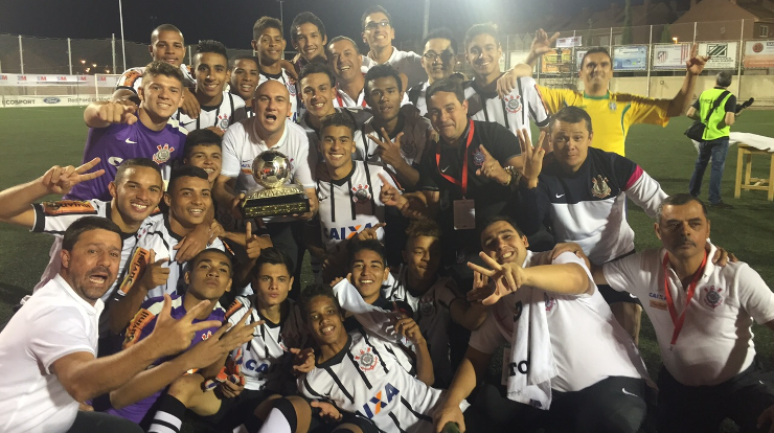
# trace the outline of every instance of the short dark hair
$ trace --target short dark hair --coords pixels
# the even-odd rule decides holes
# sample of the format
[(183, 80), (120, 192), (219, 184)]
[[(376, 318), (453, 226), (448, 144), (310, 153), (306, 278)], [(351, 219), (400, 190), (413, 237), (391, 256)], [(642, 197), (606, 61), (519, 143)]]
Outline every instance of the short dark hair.
[(254, 62), (258, 70), (260, 68), (260, 64), (258, 59), (254, 56), (250, 55), (238, 55), (229, 60), (229, 70), (233, 71), (236, 66), (237, 62), (241, 61), (242, 60), (248, 60)]
[(708, 214), (707, 208), (704, 202), (698, 198), (687, 193), (680, 193), (678, 194), (671, 195), (664, 199), (658, 207), (657, 214), (657, 220), (660, 224), (663, 214), (663, 208), (670, 205), (673, 206), (678, 206), (685, 205), (692, 202), (696, 202), (700, 204), (705, 218), (707, 218)]
[(145, 67), (142, 75), (143, 79), (143, 83), (150, 81), (145, 78), (148, 77), (155, 77), (161, 75), (177, 79), (182, 85), (185, 79), (181, 70), (179, 67), (172, 66), (171, 64), (161, 61), (155, 61), (150, 63)]
[(330, 83), (332, 87), (336, 85), (336, 79), (334, 74), (330, 67), (326, 63), (314, 61), (310, 62), (301, 69), (298, 80), (299, 86), (302, 80), (311, 74), (320, 73), (326, 74), (330, 78)]
[(258, 277), (261, 269), (264, 264), (279, 265), (284, 265), (288, 273), (291, 277), (294, 276), (295, 270), (292, 259), (285, 253), (277, 247), (268, 247), (270, 248), (261, 249), (261, 254), (257, 259), (251, 273), (253, 278)]
[(199, 42), (197, 46), (197, 54), (210, 53), (214, 53), (222, 55), (225, 59), (228, 65), (228, 58), (227, 49), (224, 44), (220, 42), (212, 40), (204, 40)]
[(88, 216), (77, 219), (65, 231), (62, 242), (62, 250), (71, 251), (83, 233), (93, 230), (99, 229), (117, 233), (123, 244), (123, 235), (119, 227), (112, 220), (102, 217)]
[(374, 5), (367, 8), (363, 14), (361, 18), (361, 28), (365, 30), (365, 21), (368, 16), (375, 13), (381, 13), (385, 15), (390, 23), (392, 23), (392, 19), (390, 15), (385, 8), (380, 5)]
[(350, 115), (343, 112), (336, 112), (324, 117), (321, 120), (320, 131), (320, 135), (324, 129), (333, 126), (341, 126), (349, 128), (349, 129), (353, 137), (356, 126)]
[(170, 193), (174, 190), (176, 184), (181, 178), (186, 177), (193, 177), (202, 179), (209, 182), (208, 174), (201, 168), (193, 166), (182, 166), (177, 168), (172, 171), (168, 185), (167, 192)]
[(340, 314), (342, 310), (337, 298), (333, 291), (332, 287), (328, 285), (317, 283), (307, 285), (301, 294), (298, 305), (302, 313), (303, 318), (305, 322), (308, 320), (309, 312), (309, 305), (314, 298), (322, 296), (331, 299), (338, 310)]
[(125, 174), (126, 170), (136, 167), (143, 167), (150, 168), (157, 172), (160, 178), (162, 177), (161, 169), (160, 169), (159, 165), (150, 159), (146, 158), (134, 158), (123, 161), (118, 167), (113, 181), (117, 184)]
[(152, 45), (158, 38), (158, 34), (165, 31), (171, 31), (176, 32), (180, 35), (184, 45), (184, 38), (182, 33), (179, 28), (171, 24), (162, 24), (157, 27), (152, 31), (150, 40)]
[(602, 53), (606, 55), (608, 58), (612, 60), (612, 59), (609, 52), (607, 48), (598, 46), (599, 47), (593, 47), (586, 51), (583, 56), (580, 63), (581, 67), (581, 69), (584, 65), (586, 57), (590, 54)]
[(409, 240), (421, 236), (426, 236), (440, 239), (442, 235), (442, 231), (438, 223), (433, 220), (412, 220), (406, 230), (407, 240)]
[(189, 271), (201, 260), (203, 255), (209, 253), (217, 253), (225, 257), (229, 265), (229, 276), (233, 276), (233, 264), (232, 257), (224, 251), (220, 249), (216, 248), (206, 248), (198, 253), (196, 256), (189, 261), (188, 269)]
[(284, 39), (283, 28), (281, 21), (273, 17), (263, 16), (256, 21), (253, 27), (253, 39), (257, 41), (265, 30), (269, 28), (273, 28), (278, 30)]
[(504, 215), (496, 215), (496, 216), (489, 218), (484, 225), (481, 232), (488, 227), (498, 222), (505, 222), (512, 226), (516, 231), (518, 235), (524, 237), (525, 235), (516, 222), (511, 217)]
[(216, 133), (209, 129), (198, 129), (189, 133), (186, 138), (184, 150), (184, 158), (189, 159), (194, 147), (197, 146), (202, 145), (222, 147), (222, 138)]
[(356, 254), (361, 251), (372, 251), (376, 253), (381, 257), (383, 265), (386, 265), (386, 250), (383, 244), (379, 240), (370, 239), (370, 240), (350, 242), (348, 249), (349, 256), (348, 261), (350, 267), (353, 262)]
[(352, 39), (348, 37), (343, 35), (339, 35), (331, 39), (326, 46), (326, 54), (329, 60), (331, 58), (330, 53), (329, 47), (335, 43), (344, 40), (349, 41), (353, 46), (357, 54), (360, 54), (359, 47), (357, 43)]
[(317, 27), (322, 39), (325, 39), (326, 35), (325, 27), (321, 19), (311, 12), (307, 11), (304, 11), (295, 16), (291, 24), (291, 29), (290, 34), (292, 42), (296, 43), (298, 37), (296, 29), (302, 25), (308, 23), (315, 25)]
[(450, 41), (450, 46), (453, 52), (457, 54), (457, 42), (452, 33), (451, 30), (445, 27), (440, 27), (442, 28), (437, 28), (430, 31), (423, 41), (422, 44), (423, 50), (425, 45), (432, 39), (446, 39)]
[(551, 131), (556, 121), (560, 121), (572, 124), (583, 122), (585, 121), (589, 134), (593, 134), (592, 122), (591, 118), (585, 110), (581, 108), (573, 106), (569, 106), (561, 109), (550, 117), (549, 124), (549, 131)]
[(393, 77), (397, 84), (399, 92), (403, 92), (403, 83), (397, 70), (389, 64), (385, 63), (371, 67), (365, 75), (364, 94), (365, 98), (369, 98), (370, 89), (369, 82), (378, 78)]
[(729, 71), (720, 71), (716, 76), (716, 82), (717, 86), (722, 87), (727, 87), (731, 85), (733, 74)]
[(483, 34), (491, 35), (495, 40), (498, 46), (500, 46), (500, 35), (498, 27), (495, 23), (489, 22), (485, 23), (476, 24), (469, 28), (465, 35), (464, 42), (464, 50), (467, 51), (468, 46), (476, 36)]
[(426, 90), (426, 103), (428, 106), (432, 96), (437, 93), (442, 92), (447, 92), (454, 93), (459, 102), (462, 103), (466, 100), (465, 97), (462, 82), (458, 77), (453, 76), (436, 81)]

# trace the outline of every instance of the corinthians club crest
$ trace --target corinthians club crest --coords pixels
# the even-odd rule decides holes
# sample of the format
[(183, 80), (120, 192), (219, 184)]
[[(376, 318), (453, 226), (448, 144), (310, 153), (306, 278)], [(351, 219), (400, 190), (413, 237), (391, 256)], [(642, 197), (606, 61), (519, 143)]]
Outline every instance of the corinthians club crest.
[(704, 299), (705, 304), (714, 309), (720, 305), (723, 301), (723, 296), (721, 295), (722, 289), (717, 288), (713, 287), (705, 287), (703, 290), (705, 294)]
[(230, 116), (229, 116), (225, 114), (220, 114), (218, 117), (217, 122), (217, 126), (224, 131), (228, 128), (230, 119)]
[(503, 98), (503, 102), (507, 111), (513, 114), (517, 113), (521, 110), (522, 106), (521, 99), (520, 95), (508, 95)]
[(371, 199), (371, 195), (369, 191), (369, 185), (358, 184), (357, 186), (352, 186), (352, 199), (355, 203), (368, 201)]
[(378, 356), (374, 355), (371, 351), (370, 346), (364, 350), (362, 348), (359, 355), (354, 356), (355, 361), (359, 363), (359, 368), (363, 371), (369, 371), (374, 369), (378, 361)]
[(170, 158), (173, 151), (174, 153), (175, 148), (169, 146), (169, 144), (157, 145), (157, 151), (152, 158), (155, 163), (160, 164), (167, 162)]
[(608, 178), (602, 176), (602, 175), (598, 175), (594, 178), (592, 178), (593, 185), (592, 188), (592, 194), (594, 197), (602, 199), (608, 197), (611, 193), (611, 189), (608, 184)]

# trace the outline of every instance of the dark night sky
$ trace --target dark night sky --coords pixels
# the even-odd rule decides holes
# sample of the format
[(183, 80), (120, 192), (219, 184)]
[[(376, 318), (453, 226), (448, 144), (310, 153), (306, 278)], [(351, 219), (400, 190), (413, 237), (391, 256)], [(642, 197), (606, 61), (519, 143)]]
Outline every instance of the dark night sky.
[[(257, 18), (264, 15), (279, 17), (280, 5), (276, 0), (191, 0), (187, 1), (141, 0), (123, 0), (126, 40), (147, 43), (151, 29), (159, 24), (168, 22), (180, 26), (189, 44), (201, 39), (216, 39), (233, 48), (249, 48), (252, 25)], [(109, 38), (113, 32), (119, 39), (118, 0), (0, 0), (0, 33), (57, 38)], [(432, 0), (430, 28), (446, 25), (461, 33), (472, 23), (492, 20), (506, 26), (509, 19), (518, 22), (539, 18), (550, 9), (568, 11), (586, 5), (593, 9), (606, 7), (611, 1), (623, 4), (623, 0)], [(329, 36), (344, 34), (359, 40), (361, 31), (359, 21), (362, 11), (370, 4), (382, 4), (393, 16), (398, 41), (413, 37), (421, 38), (423, 7), (423, 0), (285, 0), (284, 5), (284, 16), (287, 23), (300, 11), (309, 10), (318, 15), (326, 25)]]

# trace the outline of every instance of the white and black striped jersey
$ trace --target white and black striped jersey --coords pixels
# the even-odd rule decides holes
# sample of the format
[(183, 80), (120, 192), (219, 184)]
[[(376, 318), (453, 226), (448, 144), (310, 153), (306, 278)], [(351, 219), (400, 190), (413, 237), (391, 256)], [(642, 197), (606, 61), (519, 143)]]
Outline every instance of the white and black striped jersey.
[[(336, 112), (348, 114), (355, 125), (356, 129), (353, 132), (353, 141), (356, 143), (361, 140), (361, 128), (366, 121), (372, 117), (372, 114), (368, 111), (360, 109), (346, 108), (335, 108)], [(318, 160), (322, 162), (322, 157), (319, 155), (320, 131), (311, 124), (308, 120), (309, 113), (306, 113), (299, 117), (299, 124), (306, 132), (309, 139), (310, 152), (315, 151), (318, 155)]]
[[(86, 201), (63, 201), (36, 203), (32, 205), (35, 212), (35, 218), (32, 232), (54, 234), (54, 241), (50, 250), (50, 260), (39, 282), (32, 291), (35, 292), (58, 274), (61, 268), (61, 255), (62, 237), (69, 226), (81, 218), (89, 216), (96, 216), (111, 219), (112, 208), (110, 202), (94, 200)], [(106, 301), (118, 286), (124, 275), (131, 255), (135, 249), (138, 239), (144, 235), (154, 223), (161, 220), (163, 216), (159, 213), (150, 216), (143, 222), (137, 232), (122, 234), (123, 244), (118, 274), (116, 280), (109, 290), (102, 296), (102, 300)]]
[[(326, 400), (331, 402), (341, 409), (371, 420), (380, 431), (385, 432), (428, 433), (433, 431), (433, 422), (432, 417), (443, 391), (428, 386), (408, 373), (387, 350), (383, 342), (376, 337), (358, 332), (350, 333), (347, 343), (342, 351), (332, 358), (321, 364), (317, 364), (315, 369), (298, 379), (298, 388), (302, 395), (308, 398)], [(468, 404), (464, 399), (460, 406), (462, 410), (467, 409)]]
[(216, 106), (201, 106), (201, 110), (198, 117), (194, 119), (183, 113), (181, 113), (179, 109), (175, 115), (181, 126), (188, 131), (192, 131), (212, 127), (217, 127), (224, 132), (234, 123), (247, 117), (244, 101), (241, 97), (224, 91), (221, 103)]
[(519, 129), (525, 128), (531, 136), (529, 118), (540, 128), (547, 126), (549, 121), (548, 109), (543, 101), (534, 79), (530, 77), (522, 77), (517, 80), (517, 86), (510, 93), (501, 99), (496, 92), (487, 92), (480, 88), (476, 79), (465, 83), (465, 96), (469, 104), (469, 117), (475, 120), (499, 123), (516, 135)]
[[(410, 166), (419, 167), (433, 128), (429, 120), (419, 116), (407, 116), (399, 115), (398, 125), (389, 138), (394, 143), (397, 135), (402, 132), (401, 144), (401, 154), (403, 158)], [(377, 152), (379, 145), (367, 137), (371, 135), (381, 138), (381, 131), (376, 131), (373, 123), (374, 119), (372, 118), (361, 126), (360, 140), (356, 142), (356, 151), (353, 157), (357, 160), (366, 161), (373, 164), (384, 165), (390, 171), (395, 173), (395, 169), (390, 165), (383, 162)]]
[(435, 386), (442, 387), (447, 387), (451, 382), (454, 372), (451, 365), (449, 342), (449, 325), (452, 319), (450, 309), (451, 303), (460, 297), (453, 279), (446, 277), (440, 277), (424, 294), (413, 294), (409, 291), (407, 279), (408, 270), (406, 266), (402, 265), (396, 274), (392, 274), (382, 289), (383, 296), (389, 301), (401, 301), (407, 303), (412, 309), (414, 318), (427, 342), (428, 348), (432, 358), (435, 377)]
[(411, 88), (406, 92), (410, 103), (418, 109), (421, 116), (425, 116), (428, 112), (427, 108), (426, 95), (427, 90), (430, 86), (429, 82), (425, 81)]
[[(161, 297), (165, 294), (184, 294), (186, 286), (182, 277), (186, 269), (187, 262), (181, 263), (176, 260), (177, 250), (173, 248), (184, 238), (171, 231), (168, 214), (164, 214), (163, 218), (159, 218), (146, 227), (145, 234), (139, 238), (124, 276), (113, 298), (119, 298), (125, 296), (140, 276), (148, 264), (151, 250), (155, 251), (155, 260), (168, 259), (162, 266), (170, 270), (168, 279), (166, 283), (149, 290), (145, 298), (146, 300), (155, 297)], [(224, 251), (230, 252), (218, 237), (205, 248), (214, 248)]]
[(290, 79), (284, 69), (283, 69), (280, 74), (269, 74), (260, 70), (258, 86), (269, 80), (279, 81), (285, 85), (289, 93), (289, 100), (291, 104), (291, 116), (288, 118), (293, 122), (297, 122), (300, 115), (300, 103), (295, 83)]
[[(275, 324), (261, 316), (254, 304), (255, 298), (238, 296), (226, 314), (226, 318), (232, 325), (236, 325), (248, 314), (247, 324), (263, 320), (267, 322), (255, 328), (252, 340), (241, 346), (243, 353), (242, 372), (246, 378), (245, 387), (250, 390), (258, 390), (267, 389), (280, 393), (286, 394), (293, 391), (295, 387), (295, 379), (292, 374), (293, 356), (289, 351), (290, 348), (302, 348), (306, 342), (308, 336), (300, 310), (294, 301), (290, 299), (285, 300), (288, 304), (287, 314), (279, 323)], [(234, 349), (233, 355), (239, 349)]]
[[(370, 107), (365, 100), (364, 89), (361, 89), (356, 99), (352, 98), (345, 92), (338, 89), (336, 91), (336, 96), (333, 102), (335, 108), (341, 108), (364, 109), (370, 109)], [(401, 102), (401, 106), (409, 104), (408, 94), (404, 92), (404, 96)]]
[[(397, 189), (395, 182), (382, 166), (367, 164), (361, 161), (353, 161), (353, 168), (349, 175), (339, 180), (331, 180), (327, 168), (321, 164), (317, 171), (318, 178), (316, 187), (319, 206), (319, 216), (323, 243), (328, 252), (333, 252), (340, 243), (351, 238), (361, 231), (384, 221), (384, 205), (380, 199), (380, 194), (383, 184), (380, 174), (387, 178), (391, 185)], [(377, 232), (380, 242), (383, 238), (384, 231), (381, 227)]]

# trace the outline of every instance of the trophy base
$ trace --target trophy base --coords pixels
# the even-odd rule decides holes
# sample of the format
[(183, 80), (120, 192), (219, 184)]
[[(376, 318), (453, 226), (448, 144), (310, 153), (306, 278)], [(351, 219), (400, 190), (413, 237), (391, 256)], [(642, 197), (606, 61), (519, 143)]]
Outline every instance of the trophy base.
[(242, 209), (243, 213), (246, 218), (253, 218), (285, 215), (300, 214), (310, 211), (310, 205), (307, 195), (302, 192), (298, 193), (288, 194), (271, 197), (248, 197), (242, 204)]

